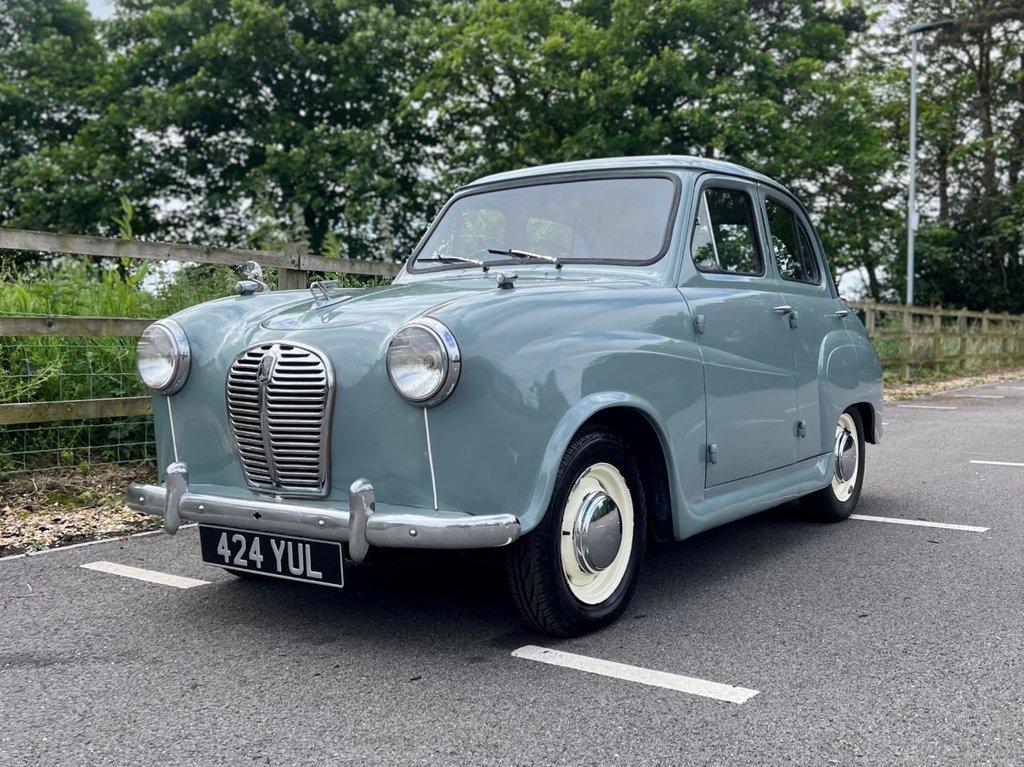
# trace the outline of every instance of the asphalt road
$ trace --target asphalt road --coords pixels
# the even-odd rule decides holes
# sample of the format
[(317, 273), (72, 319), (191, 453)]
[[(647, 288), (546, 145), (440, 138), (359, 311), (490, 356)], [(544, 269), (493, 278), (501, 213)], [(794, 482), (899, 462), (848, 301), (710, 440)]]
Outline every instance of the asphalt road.
[[(344, 591), (280, 582), (244, 582), (199, 561), (196, 531), (123, 540), (0, 562), (0, 765), (380, 764), (597, 764), (846, 765), (1021, 764), (1024, 759), (1024, 567), (1024, 467), (971, 464), (972, 459), (1024, 463), (1024, 382), (912, 401), (930, 408), (888, 406), (884, 444), (867, 450), (867, 479), (858, 514), (989, 527), (979, 532), (854, 520), (830, 527), (806, 521), (795, 506), (785, 506), (680, 543), (651, 548), (637, 595), (621, 622), (586, 638), (556, 642), (528, 631), (514, 612), (499, 569), (478, 558), (431, 555), (348, 568)], [(530, 644), (756, 690), (758, 694), (742, 705), (513, 657), (513, 650)], [(211, 582), (182, 590), (80, 567), (99, 559)]]

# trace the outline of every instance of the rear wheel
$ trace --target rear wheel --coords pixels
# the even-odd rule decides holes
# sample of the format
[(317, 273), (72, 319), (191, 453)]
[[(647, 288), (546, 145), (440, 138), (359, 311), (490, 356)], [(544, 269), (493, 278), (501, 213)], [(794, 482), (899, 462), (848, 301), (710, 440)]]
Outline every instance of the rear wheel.
[(593, 426), (579, 433), (571, 442), (560, 465), (552, 498), (543, 520), (533, 531), (511, 547), (507, 561), (507, 570), (513, 597), (524, 618), (538, 630), (557, 636), (577, 636), (612, 622), (625, 610), (634, 590), (646, 543), (646, 517), (645, 498), (638, 468), (627, 446), (616, 433), (603, 426)]
[(842, 412), (837, 421), (833, 446), (834, 462), (833, 475), (829, 486), (803, 498), (804, 506), (823, 522), (836, 522), (847, 519), (855, 509), (861, 493), (865, 467), (865, 448), (863, 423), (859, 412), (855, 407)]

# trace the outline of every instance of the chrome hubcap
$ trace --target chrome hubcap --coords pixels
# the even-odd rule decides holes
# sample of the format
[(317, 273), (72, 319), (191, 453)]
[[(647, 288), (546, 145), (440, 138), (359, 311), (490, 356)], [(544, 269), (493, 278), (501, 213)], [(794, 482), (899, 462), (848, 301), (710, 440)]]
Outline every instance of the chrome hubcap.
[(852, 496), (857, 484), (859, 469), (859, 441), (857, 427), (851, 415), (844, 412), (840, 416), (836, 425), (834, 449), (834, 472), (831, 484), (832, 490), (837, 500), (845, 503)]
[(622, 536), (622, 521), (620, 512), (614, 500), (605, 491), (596, 491), (587, 495), (583, 500), (573, 528), (572, 538), (574, 554), (578, 565), (583, 572), (593, 574), (604, 570), (611, 565), (620, 548)]
[(576, 480), (562, 509), (559, 540), (559, 559), (566, 583), (573, 597), (585, 604), (595, 605), (603, 602), (613, 595), (627, 573), (631, 555), (634, 532), (634, 514), (632, 498), (628, 485), (619, 470), (609, 463), (601, 462), (589, 466)]
[(838, 431), (834, 451), (836, 460), (835, 465), (835, 473), (840, 482), (846, 482), (854, 478), (857, 466), (856, 443), (851, 433), (844, 428)]

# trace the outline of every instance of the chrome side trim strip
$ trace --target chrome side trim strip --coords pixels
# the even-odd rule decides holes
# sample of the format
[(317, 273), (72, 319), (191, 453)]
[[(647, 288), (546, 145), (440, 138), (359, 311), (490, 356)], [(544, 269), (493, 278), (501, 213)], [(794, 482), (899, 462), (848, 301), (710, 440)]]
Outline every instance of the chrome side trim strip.
[(165, 396), (165, 400), (167, 408), (169, 425), (171, 434), (172, 448), (174, 462), (180, 461), (180, 457), (178, 452), (178, 448), (176, 438), (176, 431), (174, 421), (170, 396)]
[(438, 496), (432, 449), (432, 445), (430, 432), (428, 410), (424, 407), (423, 412), (427, 452), (432, 491), (433, 505), (434, 510), (438, 510)]

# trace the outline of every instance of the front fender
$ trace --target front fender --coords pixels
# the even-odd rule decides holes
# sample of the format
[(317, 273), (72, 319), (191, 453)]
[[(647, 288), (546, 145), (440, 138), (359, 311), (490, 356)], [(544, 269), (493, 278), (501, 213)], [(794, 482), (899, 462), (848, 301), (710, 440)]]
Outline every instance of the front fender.
[(602, 411), (612, 408), (624, 407), (638, 411), (646, 417), (658, 435), (669, 469), (670, 490), (679, 486), (679, 480), (674, 471), (676, 463), (673, 459), (672, 447), (662, 428), (657, 411), (645, 400), (625, 392), (610, 391), (590, 394), (576, 403), (564, 414), (555, 427), (543, 455), (541, 466), (526, 509), (520, 518), (520, 523), (524, 533), (534, 528), (542, 519), (551, 499), (559, 466), (571, 439), (587, 421)]
[(537, 525), (549, 504), (561, 458), (574, 433), (596, 413), (609, 408), (630, 408), (643, 414), (658, 435), (665, 454), (676, 526), (683, 510), (702, 500), (704, 480), (703, 450), (706, 437), (703, 370), (685, 304), (675, 289), (636, 287), (568, 296), (526, 291), (488, 304), (467, 301), (437, 313), (459, 340), (463, 356), (462, 375), (452, 398), (428, 412), (439, 506), (473, 514), (512, 513), (519, 517), (524, 533)]

